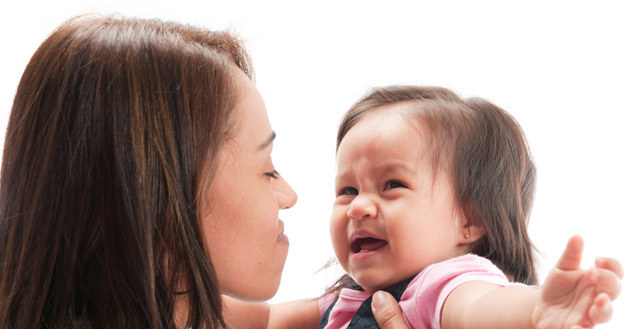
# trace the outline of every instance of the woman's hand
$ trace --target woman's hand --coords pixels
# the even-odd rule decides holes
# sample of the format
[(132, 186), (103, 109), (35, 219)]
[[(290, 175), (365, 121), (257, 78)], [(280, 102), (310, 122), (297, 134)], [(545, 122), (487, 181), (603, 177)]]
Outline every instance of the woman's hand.
[(613, 312), (611, 301), (617, 297), (621, 289), (621, 279), (623, 275), (622, 265), (616, 260), (605, 258), (598, 258), (595, 263), (596, 267), (586, 270), (580, 268), (583, 245), (583, 241), (578, 235), (571, 238), (557, 265), (549, 274), (541, 288), (541, 292), (532, 316), (534, 328), (570, 328), (574, 329), (589, 328), (609, 320)]
[(373, 313), (381, 329), (408, 329), (407, 325), (406, 325), (402, 316), (402, 313), (397, 302), (389, 293), (382, 291), (378, 291), (373, 295), (372, 306)]

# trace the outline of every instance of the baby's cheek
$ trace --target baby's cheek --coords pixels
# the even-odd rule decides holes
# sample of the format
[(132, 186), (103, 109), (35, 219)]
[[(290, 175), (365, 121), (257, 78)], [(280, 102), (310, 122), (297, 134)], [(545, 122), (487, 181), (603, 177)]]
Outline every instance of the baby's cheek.
[(338, 222), (332, 219), (330, 223), (330, 232), (332, 244), (334, 252), (338, 259), (342, 266), (345, 260), (348, 256), (347, 254), (348, 244), (346, 236), (346, 228)]
[(432, 247), (427, 244), (422, 237), (415, 236), (410, 238), (404, 234), (397, 234), (393, 237), (390, 237), (391, 241), (391, 246), (393, 257), (398, 267), (399, 267), (405, 270), (413, 270), (420, 267), (419, 260), (423, 260), (426, 258), (427, 254), (431, 252), (428, 248)]

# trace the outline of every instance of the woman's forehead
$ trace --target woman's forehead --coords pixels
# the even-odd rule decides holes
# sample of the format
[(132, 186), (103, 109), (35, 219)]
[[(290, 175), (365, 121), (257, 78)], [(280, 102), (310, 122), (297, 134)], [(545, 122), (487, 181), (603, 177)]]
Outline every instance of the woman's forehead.
[(275, 138), (273, 130), (271, 126), (263, 99), (256, 87), (250, 79), (239, 68), (235, 67), (233, 71), (234, 80), (238, 90), (238, 93), (234, 113), (237, 128), (234, 133), (233, 139), (235, 143), (244, 148), (251, 150), (257, 150), (260, 148), (266, 148), (270, 142)]

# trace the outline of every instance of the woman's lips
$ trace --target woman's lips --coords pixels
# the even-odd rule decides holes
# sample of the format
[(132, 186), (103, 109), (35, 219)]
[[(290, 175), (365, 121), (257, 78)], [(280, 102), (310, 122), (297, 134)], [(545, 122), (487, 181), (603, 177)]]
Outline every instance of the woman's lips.
[(284, 234), (284, 223), (280, 220), (279, 219), (278, 226), (278, 231), (277, 242), (280, 244), (284, 244), (288, 245), (289, 243), (289, 241), (287, 235)]
[(277, 242), (281, 244), (289, 244), (289, 241), (287, 235), (286, 235), (282, 233), (282, 234), (279, 235), (277, 239)]

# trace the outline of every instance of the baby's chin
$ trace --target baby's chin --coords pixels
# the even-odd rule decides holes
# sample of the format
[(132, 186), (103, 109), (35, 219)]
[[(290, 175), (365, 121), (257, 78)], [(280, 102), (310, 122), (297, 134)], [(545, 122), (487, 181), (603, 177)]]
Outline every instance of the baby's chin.
[(393, 276), (386, 278), (372, 278), (363, 276), (359, 277), (351, 276), (354, 280), (364, 291), (369, 292), (373, 292), (385, 289), (408, 278), (410, 276), (403, 278), (404, 277)]

